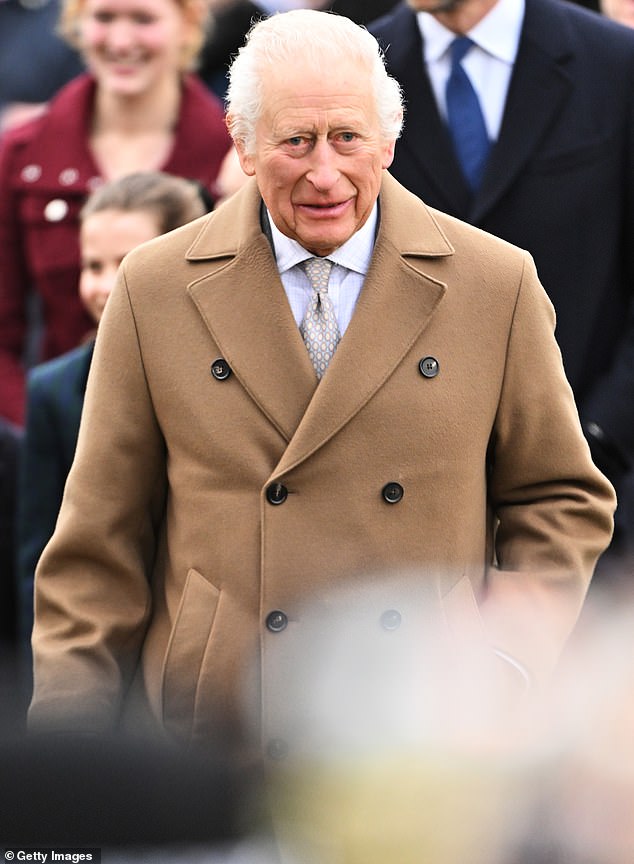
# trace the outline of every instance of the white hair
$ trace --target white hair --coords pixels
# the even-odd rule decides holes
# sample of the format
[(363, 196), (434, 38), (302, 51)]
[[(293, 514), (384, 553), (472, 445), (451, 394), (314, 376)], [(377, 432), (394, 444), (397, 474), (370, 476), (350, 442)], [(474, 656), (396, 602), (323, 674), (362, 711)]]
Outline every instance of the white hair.
[(253, 25), (246, 38), (245, 43), (231, 64), (226, 102), (229, 129), (234, 141), (241, 141), (246, 151), (252, 155), (255, 145), (255, 127), (263, 109), (263, 85), (266, 80), (267, 68), (286, 67), (291, 77), (298, 58), (307, 59), (318, 68), (333, 68), (343, 58), (356, 60), (362, 69), (368, 69), (368, 84), (374, 94), (381, 132), (384, 139), (391, 142), (399, 137), (403, 120), (403, 100), (400, 86), (397, 81), (388, 75), (379, 44), (366, 29), (343, 16), (329, 12), (306, 9), (299, 9), (273, 15)]

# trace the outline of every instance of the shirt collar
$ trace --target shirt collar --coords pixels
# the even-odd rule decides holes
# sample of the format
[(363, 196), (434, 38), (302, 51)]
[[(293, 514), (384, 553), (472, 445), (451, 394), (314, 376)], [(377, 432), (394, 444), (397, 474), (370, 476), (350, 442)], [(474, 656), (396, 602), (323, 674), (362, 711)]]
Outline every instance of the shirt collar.
[[(491, 10), (467, 34), (480, 48), (489, 54), (511, 65), (515, 62), (524, 16), (525, 0), (498, 0)], [(426, 63), (435, 62), (447, 51), (456, 34), (442, 25), (433, 15), (425, 12), (419, 12), (416, 17), (424, 42)]]
[[(373, 251), (378, 217), (378, 207), (376, 202), (371, 213), (363, 226), (347, 241), (327, 256), (329, 260), (346, 268), (365, 275), (368, 270)], [(277, 227), (267, 211), (278, 270), (281, 274), (314, 255), (305, 249), (295, 240), (284, 235)]]

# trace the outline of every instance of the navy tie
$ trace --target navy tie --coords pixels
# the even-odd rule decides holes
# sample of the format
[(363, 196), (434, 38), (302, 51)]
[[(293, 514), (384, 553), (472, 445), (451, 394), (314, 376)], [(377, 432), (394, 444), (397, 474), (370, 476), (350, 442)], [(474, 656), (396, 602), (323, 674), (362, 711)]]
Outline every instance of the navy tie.
[(489, 152), (490, 144), (478, 97), (468, 76), (461, 64), (463, 58), (473, 44), (468, 37), (462, 36), (455, 39), (450, 47), (451, 55), (451, 70), (446, 89), (446, 98), (448, 123), (454, 146), (466, 180), (473, 191), (478, 189)]

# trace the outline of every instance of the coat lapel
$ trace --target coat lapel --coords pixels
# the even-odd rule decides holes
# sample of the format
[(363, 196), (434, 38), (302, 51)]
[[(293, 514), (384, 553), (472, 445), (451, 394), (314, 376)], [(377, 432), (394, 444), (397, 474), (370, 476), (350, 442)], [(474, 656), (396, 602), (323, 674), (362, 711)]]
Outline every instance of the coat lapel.
[(395, 369), (429, 321), (445, 291), (445, 285), (424, 274), (424, 259), (452, 255), (454, 249), (420, 201), (405, 191), (386, 172), (381, 197), (381, 225), (370, 269), (351, 322), (325, 376), (319, 385), (284, 292), (271, 249), (258, 221), (259, 196), (253, 183), (213, 214), (186, 255), (189, 261), (205, 261), (205, 274), (188, 285), (188, 291), (222, 354), (245, 389), (289, 444), (275, 472), (287, 471), (320, 448), (361, 409)]
[(250, 184), (213, 214), (187, 254), (187, 261), (206, 261), (204, 275), (188, 285), (188, 291), (223, 356), (250, 396), (287, 441), (291, 439), (310, 401), (317, 383), (313, 368), (295, 322), (280, 279), (270, 245), (261, 230), (259, 219), (260, 196), (255, 183)]
[(381, 194), (381, 223), (372, 262), (350, 324), (289, 445), (276, 469), (278, 476), (294, 467), (326, 443), (363, 408), (401, 362), (433, 315), (445, 292), (445, 285), (425, 274), (425, 259), (453, 255), (452, 246), (436, 224), (428, 210), (420, 207), (420, 201), (404, 190), (386, 173)]

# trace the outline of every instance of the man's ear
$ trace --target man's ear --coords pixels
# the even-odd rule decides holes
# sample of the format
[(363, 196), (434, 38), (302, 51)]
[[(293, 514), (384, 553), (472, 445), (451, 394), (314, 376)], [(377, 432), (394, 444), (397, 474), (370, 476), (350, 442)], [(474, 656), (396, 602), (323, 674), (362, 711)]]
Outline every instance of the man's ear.
[(392, 140), (384, 143), (382, 149), (382, 169), (388, 169), (391, 165), (393, 161), (396, 141)]
[(244, 141), (240, 139), (234, 140), (234, 144), (242, 170), (247, 176), (253, 176), (255, 173), (254, 157), (247, 152)]

